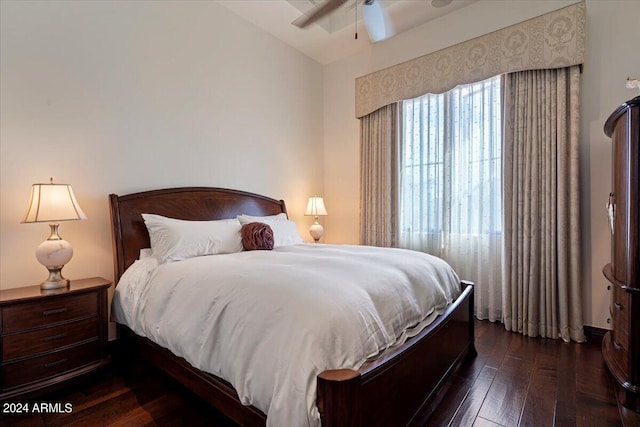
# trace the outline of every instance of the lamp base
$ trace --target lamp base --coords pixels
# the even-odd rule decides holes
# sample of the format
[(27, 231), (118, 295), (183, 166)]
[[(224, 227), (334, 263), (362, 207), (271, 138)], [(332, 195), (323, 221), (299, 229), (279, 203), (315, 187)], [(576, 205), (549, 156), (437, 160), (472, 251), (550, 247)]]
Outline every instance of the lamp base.
[(61, 273), (62, 268), (69, 262), (73, 254), (73, 249), (69, 243), (58, 235), (58, 223), (50, 223), (51, 233), (48, 239), (41, 243), (36, 250), (36, 259), (49, 270), (49, 275), (47, 279), (41, 283), (41, 289), (46, 290), (63, 288), (69, 286), (69, 280), (63, 277)]
[(310, 230), (310, 234), (314, 239), (315, 243), (318, 243), (323, 234), (324, 230), (322, 225), (318, 223), (317, 218), (316, 216), (316, 222), (311, 226)]
[(61, 272), (62, 266), (58, 266), (56, 267), (46, 267), (49, 271), (49, 275), (46, 280), (42, 282), (40, 286), (42, 290), (47, 290), (63, 288), (69, 286), (70, 281), (62, 276)]

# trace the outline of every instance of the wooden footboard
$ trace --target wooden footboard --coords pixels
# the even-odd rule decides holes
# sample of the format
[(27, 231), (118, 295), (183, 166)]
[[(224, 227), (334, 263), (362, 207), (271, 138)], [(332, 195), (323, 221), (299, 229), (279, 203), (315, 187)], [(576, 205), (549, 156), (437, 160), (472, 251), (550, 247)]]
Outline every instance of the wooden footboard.
[(423, 425), (430, 414), (428, 408), (446, 379), (466, 357), (473, 357), (477, 354), (474, 346), (473, 283), (463, 282), (463, 293), (447, 311), (417, 336), (393, 352), (367, 364), (357, 371), (347, 369), (323, 371), (318, 377), (317, 402), (324, 427), (353, 426)]

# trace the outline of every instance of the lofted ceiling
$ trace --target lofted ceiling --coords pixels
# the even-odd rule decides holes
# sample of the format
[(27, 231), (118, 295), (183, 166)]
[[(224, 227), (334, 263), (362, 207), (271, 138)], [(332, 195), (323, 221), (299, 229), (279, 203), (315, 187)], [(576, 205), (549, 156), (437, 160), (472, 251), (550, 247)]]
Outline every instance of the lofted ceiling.
[[(304, 29), (292, 25), (293, 21), (325, 0), (219, 0), (218, 3), (272, 35), (324, 65), (355, 54), (368, 48), (371, 44), (362, 20), (363, 0), (346, 0), (344, 5), (326, 17)], [(387, 10), (395, 29), (396, 35), (475, 2), (476, 0), (376, 0), (382, 2)], [(354, 37), (357, 27), (358, 39)], [(357, 24), (356, 21), (356, 3), (357, 5)]]

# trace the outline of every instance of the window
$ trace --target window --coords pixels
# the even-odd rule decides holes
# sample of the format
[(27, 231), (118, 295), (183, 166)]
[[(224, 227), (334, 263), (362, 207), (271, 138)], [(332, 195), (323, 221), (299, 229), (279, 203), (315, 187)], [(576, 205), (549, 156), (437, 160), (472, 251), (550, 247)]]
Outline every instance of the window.
[(443, 95), (428, 94), (418, 98), (404, 101), (400, 175), (401, 189), (400, 198), (400, 246), (423, 251), (443, 258), (451, 264), (461, 277), (471, 278), (477, 282), (488, 281), (500, 283), (502, 223), (501, 192), (501, 77), (496, 77), (481, 82), (457, 87)]
[(501, 234), (501, 125), (500, 78), (496, 77), (482, 82), (457, 87), (449, 92), (439, 95), (430, 94), (403, 102), (403, 132), (401, 176), (401, 231), (405, 240), (423, 237), (433, 239), (444, 233), (463, 235)]

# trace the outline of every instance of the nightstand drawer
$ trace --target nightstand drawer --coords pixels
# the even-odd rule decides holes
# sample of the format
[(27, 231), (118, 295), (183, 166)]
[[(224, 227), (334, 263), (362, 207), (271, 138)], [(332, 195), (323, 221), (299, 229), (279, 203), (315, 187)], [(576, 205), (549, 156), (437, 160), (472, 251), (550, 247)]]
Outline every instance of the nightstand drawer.
[(2, 386), (3, 390), (9, 389), (55, 376), (61, 373), (75, 369), (88, 364), (99, 359), (99, 341), (96, 340), (91, 342), (64, 350), (25, 360), (20, 362), (9, 363), (2, 365)]
[(34, 355), (73, 344), (93, 338), (98, 336), (98, 321), (97, 317), (92, 317), (87, 319), (60, 325), (55, 327), (46, 328), (18, 334), (7, 335), (3, 338), (2, 347), (2, 360), (7, 361), (23, 357)]
[(60, 297), (53, 297), (49, 300), (19, 304), (8, 306), (2, 309), (2, 333), (10, 333), (82, 317), (94, 314), (97, 314), (97, 297), (95, 292), (76, 295)]

